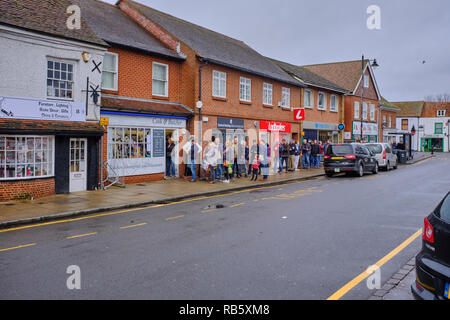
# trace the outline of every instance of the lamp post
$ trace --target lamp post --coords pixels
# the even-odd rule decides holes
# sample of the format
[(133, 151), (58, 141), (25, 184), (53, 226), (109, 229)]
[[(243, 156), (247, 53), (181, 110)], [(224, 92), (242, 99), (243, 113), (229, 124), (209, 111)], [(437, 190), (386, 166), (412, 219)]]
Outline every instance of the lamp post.
[[(362, 143), (363, 141), (363, 109), (364, 103), (363, 99), (364, 95), (364, 72), (365, 66), (364, 59), (364, 55), (362, 55), (362, 58), (361, 63), (362, 61), (361, 70), (361, 80), (362, 84), (361, 89), (361, 124), (360, 122), (361, 130), (360, 129), (361, 133), (360, 138)], [(368, 60), (369, 64), (372, 60), (373, 61), (372, 66), (373, 68), (377, 68), (379, 66), (377, 63), (376, 59), (370, 60), (369, 58)]]

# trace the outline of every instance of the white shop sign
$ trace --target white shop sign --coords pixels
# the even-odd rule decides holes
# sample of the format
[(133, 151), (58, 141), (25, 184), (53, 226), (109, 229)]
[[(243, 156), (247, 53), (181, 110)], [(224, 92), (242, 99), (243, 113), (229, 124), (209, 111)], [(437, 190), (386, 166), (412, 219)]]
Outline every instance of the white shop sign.
[[(378, 124), (374, 123), (369, 123), (363, 122), (363, 135), (377, 135), (378, 133)], [(361, 133), (361, 123), (357, 121), (354, 121), (353, 124), (353, 134), (356, 135), (360, 135)]]
[(0, 96), (0, 118), (19, 119), (41, 120), (64, 121), (86, 121), (86, 113), (85, 104), (80, 102), (48, 100), (40, 100), (14, 97)]

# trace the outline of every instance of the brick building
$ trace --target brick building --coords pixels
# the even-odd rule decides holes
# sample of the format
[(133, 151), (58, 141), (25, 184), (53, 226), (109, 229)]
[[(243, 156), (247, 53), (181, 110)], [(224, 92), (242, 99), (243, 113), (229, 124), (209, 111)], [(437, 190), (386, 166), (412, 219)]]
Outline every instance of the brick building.
[(179, 130), (186, 130), (187, 125), (194, 112), (180, 102), (182, 82), (181, 69), (185, 58), (179, 51), (166, 47), (163, 43), (133, 21), (116, 6), (107, 4), (96, 0), (74, 0), (73, 2), (80, 6), (84, 18), (95, 33), (110, 45), (103, 61), (102, 71), (103, 75), (102, 84), (101, 116), (106, 122), (103, 143), (101, 163), (108, 162), (101, 173), (106, 184), (120, 178), (121, 183), (135, 183), (163, 179), (166, 171), (166, 146), (168, 138), (173, 136)]
[[(343, 88), (349, 92), (344, 98), (344, 110), (345, 120), (344, 141), (357, 141), (361, 140), (361, 121), (362, 127), (363, 140), (373, 142), (382, 141), (382, 127), (380, 123), (380, 113), (381, 97), (372, 68), (368, 60), (365, 60), (363, 64), (361, 60), (341, 62), (303, 66), (311, 71)], [(364, 86), (363, 103), (361, 107), (361, 96), (362, 86)], [(362, 68), (363, 72), (364, 77), (362, 77)]]
[(302, 127), (303, 138), (325, 142), (330, 139), (333, 143), (343, 142), (343, 132), (339, 130), (339, 124), (344, 123), (344, 96), (347, 91), (330, 81), (314, 73), (303, 67), (297, 66), (276, 60), (272, 60), (295, 79), (307, 86), (306, 88), (302, 88), (302, 96), (303, 98), (302, 105), (305, 109), (305, 120), (301, 123)]
[(86, 93), (87, 88), (95, 88), (101, 83), (101, 72), (94, 69), (96, 64), (101, 62), (107, 46), (89, 27), (84, 20), (81, 20), (81, 29), (67, 29), (66, 20), (71, 16), (65, 12), (71, 3), (65, 0), (40, 1), (28, 0), (13, 0), (0, 2), (0, 82), (0, 201), (14, 199), (37, 198), (54, 194), (96, 189), (98, 185), (98, 169), (99, 142), (104, 130), (98, 123), (100, 109), (94, 92)]
[[(262, 137), (273, 145), (282, 138), (299, 140), (301, 132), (299, 123), (294, 121), (292, 108), (302, 106), (301, 89), (304, 85), (292, 78), (271, 61), (262, 56), (243, 42), (177, 18), (132, 1), (123, 0), (118, 2), (118, 7), (169, 48), (179, 51), (187, 57), (181, 67), (181, 102), (188, 107), (195, 110), (195, 121), (190, 124), (189, 130), (197, 139), (201, 138), (204, 143), (208, 142), (212, 135), (220, 137), (222, 142), (236, 137), (242, 141), (246, 140), (252, 143)], [(201, 109), (196, 108), (198, 101), (201, 101)]]

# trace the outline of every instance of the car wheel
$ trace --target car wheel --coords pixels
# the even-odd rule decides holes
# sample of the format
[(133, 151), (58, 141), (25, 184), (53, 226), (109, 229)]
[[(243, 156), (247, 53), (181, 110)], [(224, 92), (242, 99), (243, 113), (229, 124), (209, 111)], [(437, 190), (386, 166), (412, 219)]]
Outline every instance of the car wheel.
[(379, 163), (375, 162), (375, 166), (372, 172), (374, 174), (378, 174), (379, 169), (378, 164)]
[(362, 163), (360, 161), (358, 168), (357, 174), (359, 177), (363, 177), (364, 175), (364, 168)]

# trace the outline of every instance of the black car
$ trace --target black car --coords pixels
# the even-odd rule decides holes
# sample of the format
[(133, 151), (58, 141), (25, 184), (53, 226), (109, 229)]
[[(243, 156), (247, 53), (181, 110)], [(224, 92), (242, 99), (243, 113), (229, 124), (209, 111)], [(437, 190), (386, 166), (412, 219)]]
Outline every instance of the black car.
[(424, 220), (424, 224), (422, 238), (422, 250), (416, 257), (416, 281), (411, 286), (411, 291), (416, 299), (425, 300), (446, 300), (450, 299), (449, 293), (450, 279), (450, 191), (433, 212)]
[(328, 177), (332, 177), (334, 174), (343, 172), (348, 173), (355, 173), (362, 178), (365, 172), (370, 172), (377, 174), (379, 169), (377, 161), (374, 154), (364, 145), (355, 143), (348, 143), (346, 144), (333, 144), (328, 147), (324, 156), (324, 166), (325, 172)]

